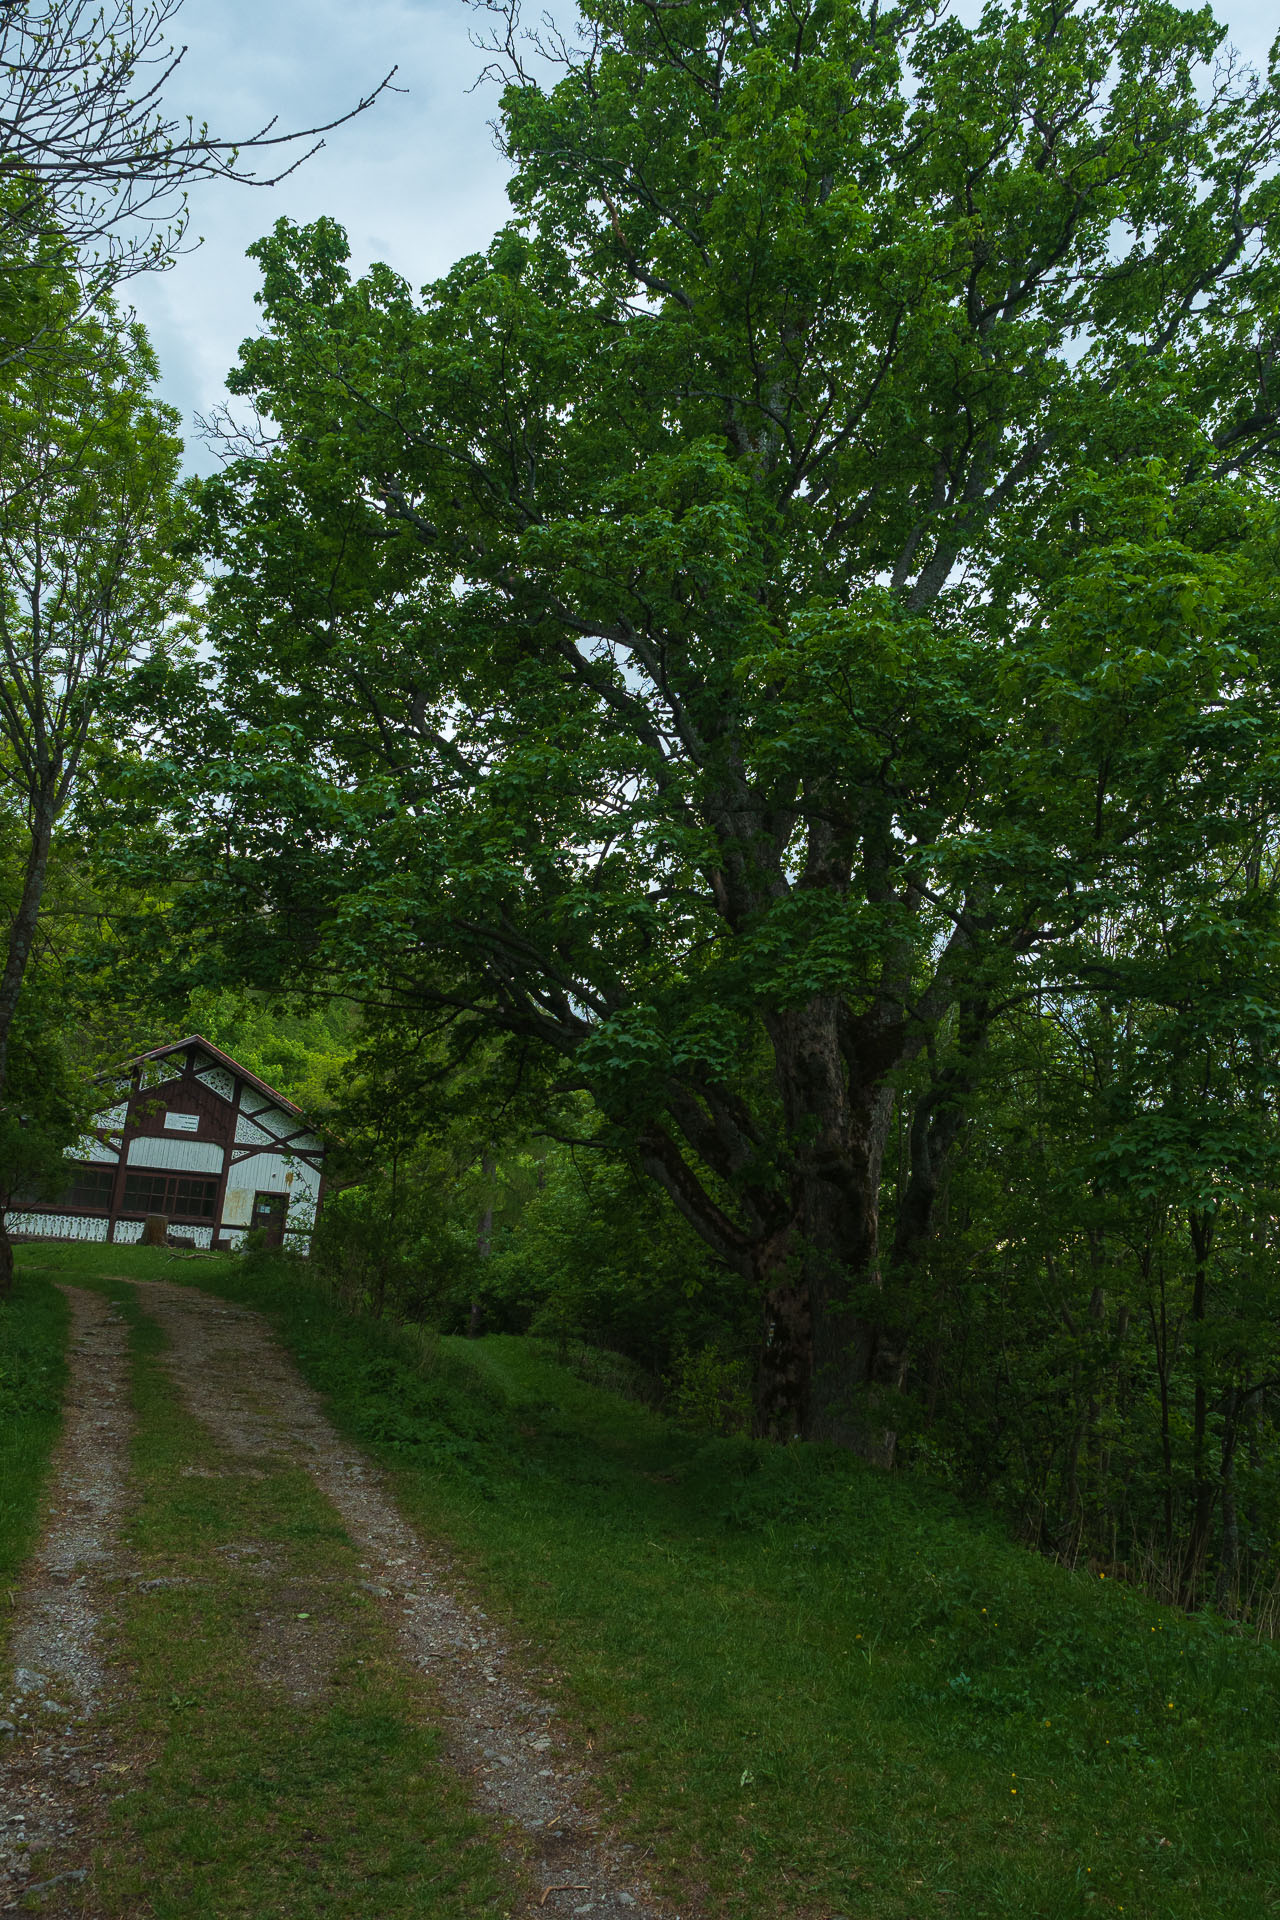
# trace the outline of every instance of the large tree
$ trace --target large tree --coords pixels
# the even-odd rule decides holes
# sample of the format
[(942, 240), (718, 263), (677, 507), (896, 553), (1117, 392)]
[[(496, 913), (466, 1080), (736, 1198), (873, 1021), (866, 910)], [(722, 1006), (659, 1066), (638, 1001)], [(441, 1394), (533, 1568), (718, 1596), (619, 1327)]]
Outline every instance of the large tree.
[[(1157, 876), (1193, 903), (1219, 841), (1274, 816), (1274, 626), (1260, 495), (1280, 449), (1278, 96), (1224, 58), (1211, 16), (1145, 0), (1089, 6), (1003, 0), (970, 27), (921, 5), (623, 2), (584, 8), (584, 40), (550, 88), (514, 69), (501, 102), (516, 217), (490, 247), (415, 298), (383, 267), (352, 284), (336, 226), (280, 227), (262, 245), (264, 334), (244, 348), (235, 383), (278, 432), (244, 444), (208, 492), (222, 728), (193, 789), (187, 914), (220, 930), (259, 980), (324, 973), (415, 1013), (510, 1036), (513, 1061), (553, 1060), (561, 1088), (583, 1087), (702, 1237), (761, 1296), (760, 1425), (892, 1449), (885, 1397), (903, 1378), (905, 1301), (994, 1020), (1033, 989), (1072, 985)], [(911, 1092), (893, 1233), (879, 1223), (886, 1137)]]

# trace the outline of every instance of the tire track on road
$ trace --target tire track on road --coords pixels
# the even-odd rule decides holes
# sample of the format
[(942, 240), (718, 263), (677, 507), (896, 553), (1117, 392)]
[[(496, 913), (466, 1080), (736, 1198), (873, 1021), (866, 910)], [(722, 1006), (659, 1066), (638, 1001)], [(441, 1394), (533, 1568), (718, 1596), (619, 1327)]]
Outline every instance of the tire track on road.
[(64, 1427), (54, 1451), (40, 1539), (18, 1598), (9, 1649), (13, 1678), (0, 1697), (0, 1911), (14, 1911), (24, 1897), (42, 1887), (80, 1889), (88, 1874), (88, 1856), (116, 1769), (114, 1741), (99, 1719), (113, 1685), (100, 1648), (110, 1580), (120, 1572), (119, 1530), (128, 1500), (128, 1452), (132, 1429), (127, 1322), (104, 1296), (72, 1286), (62, 1287), (72, 1314)]

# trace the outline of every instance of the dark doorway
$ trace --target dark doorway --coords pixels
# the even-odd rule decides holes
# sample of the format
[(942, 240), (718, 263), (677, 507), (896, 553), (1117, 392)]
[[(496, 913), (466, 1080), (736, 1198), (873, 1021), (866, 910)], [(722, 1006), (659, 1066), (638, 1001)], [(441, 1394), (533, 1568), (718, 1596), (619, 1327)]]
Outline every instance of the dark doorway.
[(263, 1192), (255, 1193), (252, 1220), (252, 1228), (265, 1231), (265, 1244), (269, 1247), (280, 1247), (283, 1243), (284, 1229), (288, 1198), (286, 1194)]

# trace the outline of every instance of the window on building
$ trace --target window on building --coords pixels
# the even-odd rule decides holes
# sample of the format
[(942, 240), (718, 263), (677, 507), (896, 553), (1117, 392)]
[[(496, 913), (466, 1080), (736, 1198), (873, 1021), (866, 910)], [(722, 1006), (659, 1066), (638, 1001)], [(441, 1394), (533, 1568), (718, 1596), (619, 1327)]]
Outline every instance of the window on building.
[(70, 1171), (71, 1184), (52, 1196), (50, 1189), (25, 1188), (14, 1192), (10, 1202), (14, 1207), (80, 1210), (108, 1212), (115, 1175), (115, 1167), (74, 1166)]
[(75, 1168), (72, 1186), (61, 1196), (58, 1204), (66, 1208), (105, 1211), (109, 1209), (115, 1176), (115, 1167), (80, 1166)]
[(126, 1175), (123, 1205), (126, 1211), (162, 1214), (175, 1219), (213, 1219), (215, 1212), (218, 1189), (218, 1181), (158, 1172), (131, 1172)]

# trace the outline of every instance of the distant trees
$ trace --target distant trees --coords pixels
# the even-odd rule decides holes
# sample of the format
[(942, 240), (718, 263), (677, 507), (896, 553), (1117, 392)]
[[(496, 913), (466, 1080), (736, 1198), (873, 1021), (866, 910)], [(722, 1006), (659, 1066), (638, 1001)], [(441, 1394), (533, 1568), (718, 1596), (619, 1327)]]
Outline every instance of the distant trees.
[[(39, 1073), (9, 1084), (23, 985), (29, 983), (56, 830), (126, 733), (134, 670), (173, 646), (195, 568), (175, 552), (183, 526), (176, 417), (150, 391), (157, 371), (142, 332), (122, 320), (110, 296), (129, 276), (170, 263), (186, 234), (188, 185), (202, 177), (269, 185), (282, 173), (253, 171), (264, 153), (291, 172), (329, 129), (365, 110), (390, 82), (390, 75), (342, 116), (310, 130), (279, 132), (274, 121), (235, 140), (173, 117), (164, 91), (184, 53), (166, 39), (182, 0), (42, 0), (42, 5), (0, 4), (0, 826), (0, 1130), (8, 1163), (0, 1181), (0, 1291), (8, 1285), (12, 1261), (3, 1223), (4, 1196), (36, 1148)], [(23, 1044), (44, 1059), (49, 1039), (37, 1019)]]

